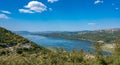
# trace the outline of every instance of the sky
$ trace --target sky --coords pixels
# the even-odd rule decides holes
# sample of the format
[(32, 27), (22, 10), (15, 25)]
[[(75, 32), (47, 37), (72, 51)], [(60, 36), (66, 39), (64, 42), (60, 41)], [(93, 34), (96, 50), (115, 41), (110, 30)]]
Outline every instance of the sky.
[(0, 0), (0, 26), (13, 31), (74, 31), (91, 30), (107, 29), (112, 28), (120, 28), (120, 0)]

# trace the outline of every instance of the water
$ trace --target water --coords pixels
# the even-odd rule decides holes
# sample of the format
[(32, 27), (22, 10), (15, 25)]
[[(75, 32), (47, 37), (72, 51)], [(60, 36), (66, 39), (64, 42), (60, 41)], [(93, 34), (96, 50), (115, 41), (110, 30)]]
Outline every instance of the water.
[(50, 47), (59, 48), (63, 48), (67, 50), (68, 51), (74, 50), (78, 50), (83, 49), (85, 51), (93, 50), (91, 47), (94, 45), (90, 42), (84, 41), (70, 40), (58, 38), (51, 38), (42, 36), (28, 35), (21, 35), (24, 37), (42, 46), (49, 48)]
[[(57, 48), (63, 48), (67, 51), (69, 51), (76, 50), (74, 51), (78, 50), (78, 52), (81, 48), (82, 49), (86, 52), (90, 51), (94, 52), (96, 50), (92, 48), (93, 44), (93, 43), (85, 41), (71, 40), (59, 38), (53, 38), (41, 36), (26, 34), (27, 35), (21, 34), (20, 35), (38, 44), (39, 45), (40, 45), (47, 48), (52, 48), (50, 47)], [(109, 52), (103, 51), (103, 53), (102, 51), (103, 55), (111, 55), (111, 53)]]

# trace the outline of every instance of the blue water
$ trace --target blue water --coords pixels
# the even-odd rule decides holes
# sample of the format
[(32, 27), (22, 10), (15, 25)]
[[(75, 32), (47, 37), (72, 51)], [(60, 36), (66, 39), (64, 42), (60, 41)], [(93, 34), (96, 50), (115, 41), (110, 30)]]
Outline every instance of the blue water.
[(42, 46), (49, 48), (50, 47), (59, 48), (63, 48), (68, 51), (74, 50), (78, 50), (83, 49), (85, 51), (93, 50), (91, 47), (94, 45), (90, 42), (83, 41), (71, 40), (64, 39), (58, 38), (52, 38), (40, 36), (30, 35), (23, 35), (24, 37)]
[[(80, 51), (78, 50), (82, 49), (86, 52), (91, 51), (94, 53), (95, 51), (96, 50), (92, 48), (93, 44), (93, 43), (85, 41), (71, 40), (59, 38), (53, 38), (41, 36), (33, 35), (26, 34), (28, 35), (23, 35), (19, 34), (22, 36), (38, 44), (39, 45), (40, 45), (47, 48), (52, 48), (50, 47), (57, 48), (62, 48), (66, 50), (67, 51), (72, 51), (73, 50), (78, 51), (76, 50)], [(103, 55), (112, 55), (110, 54), (112, 53), (108, 52), (103, 51)]]

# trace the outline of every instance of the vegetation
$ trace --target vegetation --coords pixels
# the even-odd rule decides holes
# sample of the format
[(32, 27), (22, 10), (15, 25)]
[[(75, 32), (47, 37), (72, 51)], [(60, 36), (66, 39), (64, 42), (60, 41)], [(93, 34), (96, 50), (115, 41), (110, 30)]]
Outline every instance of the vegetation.
[(57, 38), (73, 39), (74, 40), (82, 40), (94, 42), (96, 43), (98, 41), (103, 41), (105, 43), (112, 43), (115, 41), (113, 40), (118, 40), (120, 37), (120, 29), (111, 29), (107, 30), (104, 30), (90, 31), (77, 32), (73, 33), (69, 32), (60, 32), (46, 33), (36, 33), (32, 35), (38, 35), (50, 37)]
[(27, 40), (27, 39), (20, 36), (11, 32), (12, 31), (9, 31), (1, 27), (0, 28), (0, 49), (11, 49), (6, 51), (10, 52), (11, 51), (19, 53), (27, 52), (31, 53), (32, 52), (37, 52), (38, 50), (41, 51), (49, 51), (49, 50), (43, 47), (39, 46), (33, 42), (29, 40)]
[[(120, 50), (119, 51), (120, 47), (120, 41), (115, 41), (115, 45), (114, 54), (112, 55), (105, 56), (101, 54), (102, 52), (102, 50), (99, 44), (96, 44), (94, 47), (96, 48), (96, 52), (94, 53), (89, 53), (89, 54), (84, 52), (83, 50), (77, 51), (66, 52), (65, 50), (61, 49), (59, 49), (52, 51), (49, 50), (37, 45), (30, 41), (22, 37), (12, 33), (12, 32), (9, 31), (4, 29), (5, 28), (0, 28), (0, 32), (1, 38), (0, 36), (1, 41), (0, 42), (1, 46), (0, 51), (0, 65), (120, 65), (120, 52), (119, 54)], [(24, 43), (25, 44), (28, 43), (32, 45), (29, 47), (24, 47)], [(11, 43), (16, 43), (15, 45)], [(9, 46), (7, 47), (4, 46)]]
[[(21, 54), (12, 53), (10, 54), (5, 54), (0, 56), (0, 65), (120, 65), (120, 55), (116, 54), (116, 51), (114, 55), (105, 56), (101, 54), (101, 51), (99, 46), (97, 45), (96, 44), (97, 51), (96, 49), (96, 54), (88, 54), (84, 53), (84, 51), (83, 50), (77, 51), (65, 52), (64, 50), (60, 49), (59, 49), (55, 52), (43, 53), (40, 52), (31, 54), (25, 52)], [(6, 52), (8, 51), (3, 51)]]

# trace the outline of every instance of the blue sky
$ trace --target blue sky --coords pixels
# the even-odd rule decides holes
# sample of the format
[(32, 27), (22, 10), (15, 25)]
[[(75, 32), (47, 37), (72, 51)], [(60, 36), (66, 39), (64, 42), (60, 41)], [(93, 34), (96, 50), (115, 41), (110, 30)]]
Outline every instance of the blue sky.
[(90, 30), (102, 29), (111, 28), (120, 28), (120, 0), (11, 0), (0, 0), (0, 26), (4, 27), (10, 30), (17, 31), (23, 31), (21, 30), (28, 31), (73, 31)]

